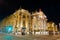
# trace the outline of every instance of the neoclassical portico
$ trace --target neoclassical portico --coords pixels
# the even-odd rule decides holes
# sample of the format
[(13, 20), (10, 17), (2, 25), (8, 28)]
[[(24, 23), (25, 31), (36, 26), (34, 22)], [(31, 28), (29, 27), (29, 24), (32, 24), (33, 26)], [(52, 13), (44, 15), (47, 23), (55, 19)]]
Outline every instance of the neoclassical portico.
[(26, 34), (29, 34), (29, 29), (31, 25), (31, 14), (27, 11), (23, 9), (21, 9), (17, 11), (17, 13), (14, 14), (16, 15), (18, 13), (18, 17), (19, 15), (18, 20), (17, 25), (16, 25), (18, 29), (16, 30), (21, 32), (24, 31), (25, 31)]

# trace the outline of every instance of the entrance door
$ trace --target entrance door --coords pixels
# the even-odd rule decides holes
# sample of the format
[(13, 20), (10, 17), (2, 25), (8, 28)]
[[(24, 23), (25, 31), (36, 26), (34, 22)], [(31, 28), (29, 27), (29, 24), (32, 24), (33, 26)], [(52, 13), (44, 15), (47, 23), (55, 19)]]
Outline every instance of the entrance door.
[(25, 35), (26, 33), (26, 28), (24, 26), (22, 29), (22, 35)]

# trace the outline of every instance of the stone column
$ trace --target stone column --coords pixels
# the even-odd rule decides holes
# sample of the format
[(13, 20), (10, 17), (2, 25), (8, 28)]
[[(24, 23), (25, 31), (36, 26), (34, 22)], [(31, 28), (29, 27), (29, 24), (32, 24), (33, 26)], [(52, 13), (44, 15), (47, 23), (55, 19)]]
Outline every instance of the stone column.
[(22, 12), (20, 18), (21, 18), (20, 21), (20, 34), (22, 32), (23, 22), (23, 17), (22, 19), (23, 15)]
[(28, 18), (26, 14), (26, 33), (29, 34), (29, 29), (28, 22)]

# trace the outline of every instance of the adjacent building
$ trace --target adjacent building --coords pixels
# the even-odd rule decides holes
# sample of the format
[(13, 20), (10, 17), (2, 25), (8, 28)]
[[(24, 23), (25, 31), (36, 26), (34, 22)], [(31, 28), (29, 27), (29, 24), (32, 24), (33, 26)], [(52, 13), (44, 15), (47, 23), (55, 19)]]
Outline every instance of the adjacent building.
[(48, 32), (49, 30), (49, 35), (54, 35), (58, 34), (58, 30), (57, 25), (53, 22), (47, 22)]
[(49, 34), (47, 30), (47, 18), (45, 14), (44, 15), (43, 11), (40, 10), (39, 12), (32, 13), (32, 17), (33, 17), (32, 21), (32, 25), (34, 34), (47, 35)]

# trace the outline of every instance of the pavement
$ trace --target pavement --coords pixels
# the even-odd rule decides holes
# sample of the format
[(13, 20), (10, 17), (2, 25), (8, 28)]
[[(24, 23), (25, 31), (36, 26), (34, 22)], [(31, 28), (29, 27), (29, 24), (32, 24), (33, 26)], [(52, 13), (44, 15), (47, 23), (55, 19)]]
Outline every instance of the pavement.
[(0, 34), (0, 40), (60, 40), (60, 35), (54, 35), (56, 36), (50, 35), (44, 35), (46, 36), (40, 35), (14, 35), (4, 34)]

